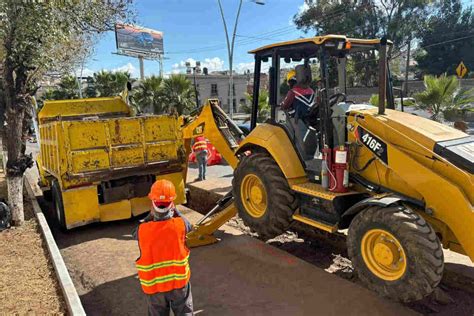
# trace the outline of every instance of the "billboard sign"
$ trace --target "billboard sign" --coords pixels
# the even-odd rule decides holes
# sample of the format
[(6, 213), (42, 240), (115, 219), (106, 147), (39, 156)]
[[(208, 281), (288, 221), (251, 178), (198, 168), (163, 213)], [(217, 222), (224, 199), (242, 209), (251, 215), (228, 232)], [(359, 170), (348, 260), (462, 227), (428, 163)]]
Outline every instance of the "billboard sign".
[(142, 53), (145, 55), (157, 55), (163, 54), (163, 33), (155, 30), (149, 29), (127, 24), (116, 23), (115, 26), (116, 41), (117, 49), (120, 53)]

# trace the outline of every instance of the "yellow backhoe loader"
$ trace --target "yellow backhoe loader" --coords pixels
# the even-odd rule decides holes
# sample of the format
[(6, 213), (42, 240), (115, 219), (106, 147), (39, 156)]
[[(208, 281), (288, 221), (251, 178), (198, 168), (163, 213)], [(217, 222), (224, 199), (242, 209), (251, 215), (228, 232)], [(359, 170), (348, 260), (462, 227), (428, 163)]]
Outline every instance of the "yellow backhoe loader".
[[(354, 39), (338, 35), (328, 35), (274, 44), (251, 51), (255, 58), (251, 131), (246, 137), (220, 108), (218, 100), (211, 100), (186, 121), (183, 130), (186, 148), (190, 148), (191, 139), (202, 134), (210, 140), (234, 169), (233, 189), (195, 228), (188, 236), (189, 246), (205, 245), (217, 241), (211, 234), (238, 212), (243, 221), (263, 239), (269, 239), (286, 231), (293, 221), (302, 222), (312, 229), (333, 233), (347, 229), (348, 252), (360, 279), (370, 288), (384, 296), (404, 302), (418, 300), (430, 294), (442, 278), (444, 263), (442, 247), (468, 255), (474, 262), (474, 137), (425, 118), (394, 110), (394, 96), (388, 61), (392, 43), (384, 39)], [(345, 65), (359, 56), (372, 56), (370, 62), (378, 62), (379, 107), (354, 103), (346, 92)], [(280, 107), (279, 96), (280, 81), (288, 67), (296, 66), (298, 84), (307, 85), (317, 76), (320, 80), (317, 98), (308, 104), (310, 108), (305, 117), (294, 118)], [(272, 115), (265, 123), (257, 124), (261, 71), (264, 64), (269, 65), (269, 99)]]

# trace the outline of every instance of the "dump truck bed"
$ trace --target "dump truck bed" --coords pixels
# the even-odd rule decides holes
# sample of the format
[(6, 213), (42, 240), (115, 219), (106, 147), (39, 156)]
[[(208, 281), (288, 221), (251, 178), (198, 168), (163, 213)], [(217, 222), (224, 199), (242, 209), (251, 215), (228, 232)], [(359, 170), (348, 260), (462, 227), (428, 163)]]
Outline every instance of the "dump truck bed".
[(148, 116), (143, 117), (55, 121), (40, 125), (40, 131), (41, 157), (43, 168), (57, 179), (61, 179), (64, 188), (75, 186), (85, 183), (123, 177), (129, 175), (137, 175), (159, 169), (166, 172), (180, 171), (184, 156), (183, 144), (179, 124), (179, 118), (172, 116)]
[[(181, 129), (181, 119), (175, 116), (163, 115), (128, 117), (128, 106), (119, 98), (114, 98), (112, 104), (109, 99), (95, 99), (96, 102), (77, 100), (59, 101), (48, 102), (39, 114), (40, 130), (41, 161), (43, 169), (48, 173), (61, 181), (62, 187), (65, 189), (93, 182), (116, 179), (133, 175), (161, 173), (170, 173), (181, 171), (185, 157)], [(59, 111), (64, 108), (60, 116), (53, 109)], [(80, 101), (82, 101), (82, 109), (78, 109)], [(74, 101), (78, 103), (71, 106)]]
[(150, 211), (151, 204), (147, 196), (151, 186), (156, 179), (168, 179), (174, 183), (177, 193), (176, 203), (185, 203), (184, 183), (187, 163), (182, 134), (182, 118), (172, 115), (132, 116), (125, 100), (120, 97), (46, 101), (38, 116), (40, 136), (40, 155), (37, 161), (40, 173), (40, 183), (44, 191), (51, 190), (57, 216), (58, 225), (65, 230), (99, 221), (109, 221), (129, 218)]

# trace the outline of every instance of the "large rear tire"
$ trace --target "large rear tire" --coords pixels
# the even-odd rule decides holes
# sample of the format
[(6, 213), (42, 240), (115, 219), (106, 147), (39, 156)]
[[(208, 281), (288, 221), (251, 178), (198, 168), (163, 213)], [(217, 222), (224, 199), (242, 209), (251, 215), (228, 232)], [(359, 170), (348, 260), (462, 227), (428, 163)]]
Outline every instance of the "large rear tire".
[(286, 231), (292, 222), (292, 216), (297, 206), (297, 201), (294, 194), (291, 190), (285, 177), (276, 162), (268, 155), (264, 153), (256, 153), (249, 156), (244, 156), (241, 160), (234, 173), (233, 184), (233, 194), (240, 216), (246, 225), (259, 234), (260, 239), (267, 240), (279, 235)]
[(57, 180), (53, 180), (52, 185), (52, 195), (54, 207), (54, 215), (58, 226), (61, 231), (66, 231), (67, 229), (65, 218), (64, 206), (62, 196), (61, 189), (59, 184)]
[(359, 278), (369, 288), (388, 298), (403, 302), (409, 302), (419, 300), (433, 292), (441, 280), (444, 267), (444, 258), (440, 242), (431, 226), (417, 213), (403, 206), (391, 206), (385, 208), (374, 206), (368, 208), (357, 215), (351, 223), (348, 234), (348, 252)]

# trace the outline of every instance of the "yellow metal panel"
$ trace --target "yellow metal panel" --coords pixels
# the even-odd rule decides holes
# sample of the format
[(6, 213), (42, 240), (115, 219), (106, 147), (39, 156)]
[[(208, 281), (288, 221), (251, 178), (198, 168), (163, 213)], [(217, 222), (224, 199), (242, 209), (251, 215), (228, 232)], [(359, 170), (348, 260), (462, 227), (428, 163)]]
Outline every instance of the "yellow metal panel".
[(108, 152), (104, 149), (94, 149), (96, 150), (91, 150), (71, 152), (72, 172), (76, 174), (82, 172), (99, 170), (110, 168)]
[(140, 120), (133, 118), (127, 119), (123, 118), (121, 119), (113, 119), (108, 122), (111, 141), (112, 146), (116, 145), (120, 145), (136, 143), (142, 143), (142, 137)]
[[(380, 116), (365, 110), (364, 118), (355, 118), (349, 115), (349, 122), (355, 126), (360, 125), (389, 144), (398, 148), (419, 163), (429, 168), (435, 173), (443, 176), (459, 186), (468, 197), (469, 201), (474, 202), (474, 176), (450, 163), (443, 158), (433, 153), (434, 142), (445, 140), (451, 137), (455, 139), (468, 135), (444, 125), (437, 130), (438, 123), (430, 121), (420, 117), (400, 112), (392, 115), (395, 111), (387, 110), (390, 114)], [(396, 172), (390, 170), (392, 158), (390, 158), (390, 146), (388, 151), (389, 161), (389, 167), (377, 160), (361, 174), (369, 181), (380, 184), (388, 188), (419, 200), (424, 199), (413, 184), (407, 182)], [(366, 147), (362, 145), (358, 161), (358, 166), (364, 166), (366, 161), (374, 155)], [(355, 141), (354, 132), (348, 134), (350, 143)], [(397, 117), (396, 121), (390, 117)], [(406, 119), (406, 123), (402, 122)]]
[(360, 193), (355, 191), (351, 191), (344, 193), (337, 193), (326, 190), (321, 187), (321, 185), (315, 183), (309, 182), (305, 182), (307, 183), (295, 184), (291, 185), (291, 189), (295, 191), (303, 193), (309, 195), (322, 198), (326, 200), (332, 200), (337, 197), (342, 196), (356, 194)]
[[(249, 51), (249, 53), (257, 53), (257, 52), (273, 48), (285, 46), (289, 46), (302, 43), (314, 43), (318, 45), (322, 44), (328, 40), (347, 40), (354, 44), (363, 45), (368, 45), (372, 46), (380, 43), (380, 39), (366, 39), (348, 38), (343, 35), (334, 35), (328, 34), (330, 35), (312, 37), (310, 38), (299, 39), (290, 41), (281, 42), (268, 45)], [(387, 41), (388, 45), (394, 44), (391, 41)]]
[(130, 200), (132, 215), (135, 216), (142, 214), (151, 210), (151, 202), (149, 198), (147, 197), (141, 197), (139, 198), (134, 198), (130, 199)]
[(175, 140), (177, 132), (176, 118), (171, 116), (151, 116), (149, 117), (145, 117), (144, 121), (145, 137), (145, 142), (153, 142), (169, 140)]
[(112, 221), (116, 220), (127, 219), (131, 217), (131, 205), (129, 200), (123, 200), (115, 203), (103, 204), (99, 205), (100, 217), (100, 222)]
[[(460, 188), (444, 177), (421, 164), (396, 148), (392, 146), (388, 151), (390, 154), (390, 167), (402, 178), (413, 186), (423, 195), (427, 208), (433, 210), (434, 217), (447, 224), (461, 244), (469, 257), (474, 263), (474, 240), (472, 233), (474, 226), (474, 209), (468, 198)], [(471, 184), (470, 189), (474, 187)]]
[(91, 222), (99, 221), (100, 217), (99, 212), (98, 199), (96, 186), (90, 186), (63, 191), (62, 193), (65, 215), (65, 220), (67, 228), (71, 228), (84, 225)]
[(129, 166), (144, 165), (144, 155), (143, 148), (141, 144), (137, 145), (129, 145), (114, 147), (112, 147), (111, 154), (111, 163), (113, 167), (122, 167)]
[(43, 106), (38, 115), (38, 117), (41, 124), (48, 119), (54, 119), (57, 117), (75, 117), (87, 115), (101, 115), (109, 113), (121, 113), (124, 115), (128, 115), (130, 111), (126, 103), (119, 97), (109, 97), (105, 98), (75, 99), (51, 101), (52, 100), (45, 101)]
[(155, 180), (164, 179), (171, 181), (174, 185), (176, 189), (177, 197), (174, 202), (177, 205), (181, 204), (186, 203), (185, 188), (185, 183), (181, 172), (177, 172), (179, 173), (174, 173), (162, 175), (157, 175)]
[(306, 174), (297, 154), (292, 144), (284, 130), (280, 127), (268, 124), (259, 124), (242, 142), (239, 148), (253, 144), (261, 147), (267, 150), (279, 166), (287, 179), (304, 177)]
[(324, 223), (319, 222), (309, 218), (302, 216), (298, 214), (294, 214), (292, 217), (293, 219), (304, 223), (317, 228), (328, 232), (333, 233), (337, 231), (337, 226), (331, 226)]
[(148, 163), (167, 160), (173, 160), (177, 159), (177, 147), (175, 141), (164, 141), (157, 143), (151, 144), (147, 144), (146, 152), (147, 162)]
[(104, 122), (98, 121), (95, 122), (91, 121), (79, 121), (77, 122), (70, 122), (64, 123), (64, 128), (67, 130), (69, 141), (70, 150), (75, 150), (88, 148), (92, 148), (103, 147), (108, 146), (106, 130), (105, 131), (106, 126)]
[(365, 118), (367, 125), (374, 129), (383, 128), (378, 135), (386, 137), (393, 140), (394, 143), (400, 143), (404, 140), (394, 136), (387, 127), (393, 128), (395, 130), (404, 135), (405, 138), (415, 140), (426, 148), (432, 149), (436, 142), (461, 138), (466, 137), (466, 134), (454, 128), (429, 119), (403, 112), (387, 109), (384, 115), (376, 115), (376, 109), (363, 111), (369, 114)]

